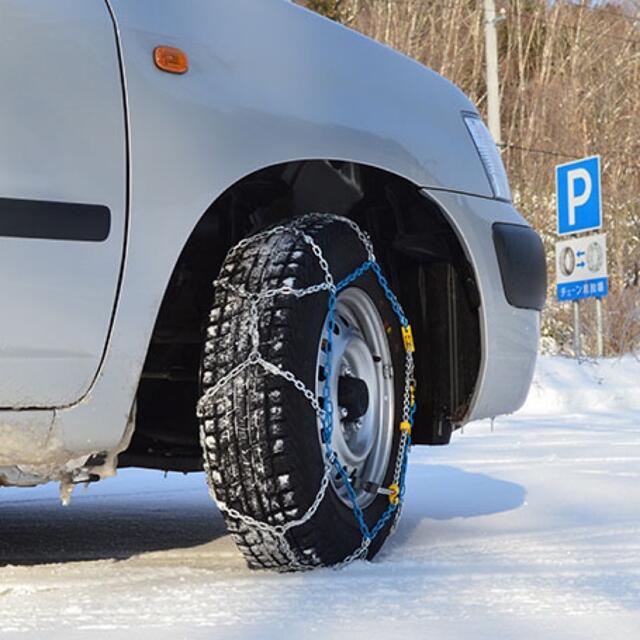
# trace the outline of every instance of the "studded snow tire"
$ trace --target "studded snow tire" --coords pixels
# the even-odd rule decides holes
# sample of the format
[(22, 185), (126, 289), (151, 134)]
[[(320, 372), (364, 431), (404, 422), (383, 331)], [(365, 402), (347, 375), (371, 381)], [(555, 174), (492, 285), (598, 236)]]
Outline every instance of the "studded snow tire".
[[(300, 518), (308, 509), (317, 494), (323, 474), (323, 457), (317, 417), (308, 400), (289, 382), (254, 365), (236, 377), (200, 411), (203, 451), (209, 483), (218, 502), (260, 521), (276, 526)], [(322, 249), (336, 283), (368, 259), (364, 247), (351, 227), (328, 216), (314, 215), (295, 222), (298, 232), (289, 226), (284, 230), (231, 252), (222, 267), (218, 280), (254, 292), (285, 286), (300, 288), (323, 282), (324, 275), (315, 256), (299, 232), (307, 233)], [(259, 319), (260, 352), (265, 359), (291, 372), (310, 389), (315, 389), (318, 350), (327, 313), (328, 294), (324, 291), (297, 299), (290, 295), (278, 295), (261, 303)], [(286, 532), (286, 539), (300, 567), (326, 566), (338, 563), (360, 546), (362, 537), (352, 509), (343, 503), (330, 485), (315, 515), (307, 522)], [(203, 394), (250, 355), (251, 343), (247, 333), (249, 304), (230, 287), (216, 286), (202, 359), (202, 390)], [(223, 511), (229, 531), (251, 568), (290, 569), (292, 562), (273, 535), (249, 525)], [(395, 425), (399, 422), (402, 399), (404, 355), (399, 323), (374, 275), (369, 272), (352, 284), (368, 293), (383, 321), (391, 352), (395, 395)], [(372, 527), (389, 504), (388, 496), (380, 494), (363, 510), (367, 525)], [(390, 484), (399, 444), (399, 432), (395, 429), (385, 481)], [(371, 559), (381, 547), (391, 528), (391, 520), (373, 541), (366, 556)]]

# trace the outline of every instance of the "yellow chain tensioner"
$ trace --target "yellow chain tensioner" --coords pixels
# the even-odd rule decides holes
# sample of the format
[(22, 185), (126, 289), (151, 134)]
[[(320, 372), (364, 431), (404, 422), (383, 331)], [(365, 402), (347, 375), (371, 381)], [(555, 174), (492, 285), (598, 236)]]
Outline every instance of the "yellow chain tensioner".
[(388, 496), (389, 501), (392, 505), (396, 505), (399, 503), (399, 499), (400, 489), (399, 484), (393, 482), (388, 488), (390, 492)]
[(407, 325), (401, 327), (402, 336), (405, 350), (408, 353), (415, 353), (415, 348), (411, 325), (407, 324)]

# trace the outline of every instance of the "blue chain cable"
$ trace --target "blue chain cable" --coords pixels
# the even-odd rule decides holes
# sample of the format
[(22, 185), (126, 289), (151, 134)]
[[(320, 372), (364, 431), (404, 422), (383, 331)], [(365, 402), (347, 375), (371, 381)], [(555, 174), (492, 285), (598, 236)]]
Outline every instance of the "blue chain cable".
[[(332, 350), (337, 299), (337, 294), (346, 288), (371, 269), (376, 276), (378, 282), (403, 328), (408, 327), (409, 323), (396, 296), (391, 289), (377, 262), (368, 260), (350, 274), (341, 280), (329, 294), (327, 319), (326, 360), (324, 367), (325, 382), (323, 388), (323, 397), (322, 440), (327, 461), (334, 466), (345, 486), (354, 511), (354, 515), (363, 537), (370, 541), (376, 537), (402, 503), (404, 497), (406, 485), (405, 481), (408, 463), (408, 455), (412, 436), (407, 436), (401, 467), (399, 482), (398, 503), (390, 503), (372, 528), (367, 525), (362, 509), (358, 503), (356, 494), (349, 476), (331, 446), (331, 439), (333, 428), (333, 408), (330, 395), (330, 378), (332, 371)], [(410, 410), (409, 421), (412, 428), (417, 407), (414, 400)]]
[(339, 292), (349, 286), (353, 282), (364, 274), (368, 270), (374, 268), (375, 263), (369, 260), (365, 262), (353, 272), (347, 276), (341, 281), (336, 285), (336, 291)]
[(329, 295), (328, 308), (328, 317), (327, 326), (328, 336), (326, 346), (327, 357), (324, 367), (325, 383), (323, 387), (323, 403), (324, 415), (322, 433), (322, 440), (325, 445), (330, 445), (333, 427), (333, 408), (331, 399), (329, 382), (332, 371), (332, 350), (335, 321), (335, 315), (337, 299), (337, 290), (331, 290)]
[(373, 263), (372, 269), (376, 275), (380, 285), (384, 291), (385, 295), (391, 304), (394, 311), (398, 317), (402, 326), (407, 327), (409, 323), (396, 297), (392, 291), (384, 275), (382, 274), (381, 269), (378, 263)]

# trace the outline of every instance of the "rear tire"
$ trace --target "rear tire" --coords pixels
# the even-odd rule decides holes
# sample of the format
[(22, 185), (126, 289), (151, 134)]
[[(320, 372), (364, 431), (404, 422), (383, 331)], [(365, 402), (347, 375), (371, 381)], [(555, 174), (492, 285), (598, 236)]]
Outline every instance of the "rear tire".
[[(199, 407), (205, 468), (211, 488), (223, 509), (228, 528), (251, 568), (291, 569), (291, 558), (269, 531), (261, 531), (226, 513), (229, 508), (270, 525), (280, 525), (301, 518), (312, 504), (320, 486), (324, 468), (318, 419), (308, 400), (289, 382), (254, 365), (230, 381), (213, 399), (204, 398)], [(330, 216), (309, 215), (285, 226), (282, 231), (238, 248), (227, 255), (216, 286), (202, 362), (202, 394), (249, 357), (252, 343), (248, 334), (249, 304), (230, 284), (254, 293), (285, 286), (301, 289), (324, 281), (318, 259), (300, 233), (308, 234), (320, 246), (336, 283), (367, 260), (367, 252), (352, 228)], [(379, 458), (376, 465), (362, 466), (361, 473), (377, 473), (377, 485), (388, 486), (392, 481), (400, 440), (398, 428), (403, 394), (404, 352), (399, 323), (374, 274), (369, 271), (344, 290), (346, 300), (362, 300), (362, 310), (371, 309), (372, 325), (359, 331), (357, 347), (362, 351), (365, 343), (373, 355), (374, 368), (363, 353), (369, 384), (366, 428)], [(261, 303), (259, 325), (260, 352), (264, 359), (292, 373), (309, 389), (317, 392), (319, 381), (318, 365), (327, 314), (328, 294), (324, 291), (299, 298), (280, 294)], [(289, 530), (285, 536), (299, 568), (337, 564), (359, 547), (362, 537), (354, 512), (335, 478), (311, 520)], [(371, 528), (389, 505), (389, 496), (363, 491), (362, 482), (373, 478), (359, 478), (365, 523)], [(368, 557), (374, 557), (390, 532), (392, 517), (369, 546)], [(354, 373), (343, 367), (344, 375), (358, 377), (357, 357)], [(377, 328), (378, 343), (366, 336)], [(386, 350), (388, 362), (374, 352)], [(344, 429), (354, 427), (345, 417)], [(385, 372), (383, 378), (376, 374), (376, 367)], [(380, 392), (385, 396), (373, 407)], [(340, 434), (334, 422), (334, 439)], [(350, 315), (347, 324), (355, 322)]]

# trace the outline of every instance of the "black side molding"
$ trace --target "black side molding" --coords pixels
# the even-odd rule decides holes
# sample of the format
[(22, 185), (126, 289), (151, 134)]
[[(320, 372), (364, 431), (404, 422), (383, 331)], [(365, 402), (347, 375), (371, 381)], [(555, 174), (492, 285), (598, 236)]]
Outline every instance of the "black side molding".
[(533, 229), (527, 226), (503, 223), (494, 223), (493, 228), (493, 238), (501, 274), (502, 282), (507, 300), (512, 306), (528, 309), (542, 310), (545, 304), (547, 284), (546, 266), (544, 248), (541, 239)]
[(111, 224), (111, 213), (108, 207), (100, 205), (6, 198), (0, 198), (0, 237), (101, 242), (109, 236)]

